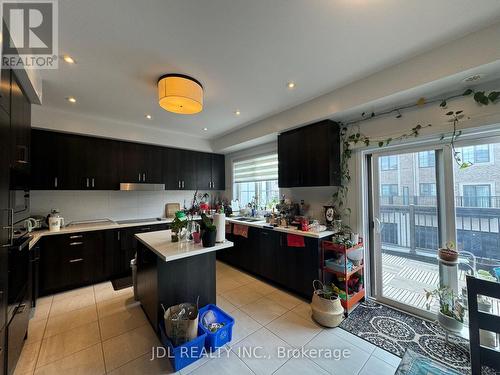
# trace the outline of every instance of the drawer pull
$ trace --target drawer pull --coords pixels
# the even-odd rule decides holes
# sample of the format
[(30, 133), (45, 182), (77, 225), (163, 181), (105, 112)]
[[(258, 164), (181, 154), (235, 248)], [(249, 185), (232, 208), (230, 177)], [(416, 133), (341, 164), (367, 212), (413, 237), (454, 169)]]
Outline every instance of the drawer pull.
[(69, 263), (76, 263), (80, 262), (84, 260), (83, 258), (77, 258), (75, 259), (69, 260)]
[(140, 229), (142, 230), (140, 231), (148, 231), (152, 229), (149, 227), (144, 227)]
[(82, 242), (72, 242), (68, 245), (73, 246), (81, 245), (84, 243)]
[(82, 235), (72, 235), (68, 238), (72, 239), (76, 239), (81, 238), (84, 236)]

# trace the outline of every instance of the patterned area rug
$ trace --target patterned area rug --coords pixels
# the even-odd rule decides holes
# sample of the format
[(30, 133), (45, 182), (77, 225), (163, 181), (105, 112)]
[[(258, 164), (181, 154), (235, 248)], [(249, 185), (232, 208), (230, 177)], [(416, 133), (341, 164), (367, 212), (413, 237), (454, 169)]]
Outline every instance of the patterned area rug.
[(449, 335), (449, 344), (445, 343), (445, 331), (438, 325), (370, 301), (365, 301), (349, 314), (348, 318), (341, 323), (340, 327), (347, 331), (372, 343), (377, 346), (402, 358), (407, 348), (433, 359), (464, 374), (470, 374), (469, 344), (467, 340), (453, 335)]

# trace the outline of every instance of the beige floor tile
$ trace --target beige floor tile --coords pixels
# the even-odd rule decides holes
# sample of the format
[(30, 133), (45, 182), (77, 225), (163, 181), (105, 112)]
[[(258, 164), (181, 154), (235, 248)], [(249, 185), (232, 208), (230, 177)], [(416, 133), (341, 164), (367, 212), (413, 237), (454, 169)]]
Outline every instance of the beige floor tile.
[(61, 314), (69, 312), (89, 306), (95, 304), (94, 292), (92, 288), (92, 292), (88, 292), (84, 294), (76, 295), (67, 297), (63, 299), (54, 300), (51, 307), (50, 316)]
[(106, 288), (112, 288), (112, 284), (111, 281), (106, 281), (101, 283), (95, 284), (93, 285), (94, 291), (94, 292), (101, 289)]
[(135, 307), (110, 315), (108, 315), (100, 319), (99, 322), (101, 333), (101, 337), (103, 341), (133, 329), (149, 323), (141, 307), (139, 306), (133, 306)]
[(216, 358), (212, 360), (201, 366), (192, 372), (193, 375), (204, 375), (208, 374), (227, 375), (232, 375), (236, 374), (241, 375), (253, 375), (253, 373), (237, 355), (231, 352), (221, 351), (222, 354), (220, 358)]
[(34, 375), (59, 375), (63, 374), (78, 375), (98, 375), (105, 374), (105, 368), (101, 344), (100, 343), (86, 349), (70, 355), (62, 359), (53, 362), (47, 365), (37, 368)]
[(172, 368), (168, 359), (160, 359), (150, 360), (152, 354), (148, 353), (110, 372), (107, 374), (114, 375), (149, 375), (170, 374), (174, 373)]
[(239, 282), (243, 285), (246, 285), (250, 283), (258, 281), (257, 279), (250, 275), (242, 272), (239, 272), (239, 273), (233, 276), (231, 276), (233, 279)]
[(93, 322), (48, 338), (43, 339), (37, 366), (40, 367), (49, 363), (60, 359), (84, 349), (96, 344), (100, 342), (99, 328), (97, 322)]
[(69, 312), (57, 315), (50, 315), (47, 324), (44, 337), (50, 337), (64, 332), (92, 322), (97, 321), (97, 311), (95, 305), (91, 305), (86, 307)]
[(98, 317), (101, 319), (106, 316), (114, 314), (134, 307), (140, 305), (139, 301), (135, 301), (133, 297), (128, 296), (124, 295), (116, 298), (102, 301), (97, 304)]
[(28, 344), (24, 345), (20, 356), (17, 363), (15, 370), (14, 375), (19, 375), (30, 374), (34, 371), (41, 344), (41, 341)]
[(278, 291), (268, 295), (266, 296), (280, 304), (284, 307), (288, 309), (291, 309), (299, 305), (299, 304), (304, 302), (304, 301), (286, 292), (280, 291)]
[(240, 307), (241, 310), (247, 314), (253, 319), (260, 323), (260, 324), (265, 325), (287, 312), (289, 310), (284, 307), (268, 297), (265, 297), (246, 305)]
[(263, 282), (259, 280), (254, 280), (254, 281), (250, 283), (245, 285), (246, 287), (256, 291), (266, 296), (268, 295), (279, 291), (280, 290), (267, 283)]
[(74, 289), (56, 294), (53, 297), (53, 302), (59, 301), (67, 298), (71, 298), (77, 296), (82, 296), (95, 293), (94, 292), (94, 290), (93, 286), (89, 286), (85, 287)]
[(51, 294), (50, 296), (46, 296), (37, 298), (36, 302), (37, 306), (49, 303), (51, 304), (53, 300), (53, 296)]
[(216, 299), (216, 305), (226, 312), (229, 313), (237, 309), (236, 308), (236, 307), (232, 304), (225, 298), (222, 296), (223, 295), (217, 294)]
[(232, 330), (232, 339), (229, 345), (233, 346), (240, 341), (256, 331), (263, 326), (257, 322), (244, 312), (240, 310), (236, 310), (231, 313), (231, 316), (235, 319), (235, 323)]
[(292, 311), (300, 316), (304, 318), (312, 321), (311, 315), (312, 313), (311, 309), (310, 304), (304, 303), (302, 303), (300, 304), (291, 310)]
[(48, 317), (51, 309), (52, 303), (48, 303), (38, 304), (38, 300), (37, 303), (32, 319), (31, 317), (31, 321), (42, 320), (46, 320)]
[(270, 323), (265, 327), (268, 329), (293, 347), (300, 347), (308, 343), (313, 338), (322, 331), (322, 328), (310, 320), (307, 320), (296, 314), (290, 311)]
[(106, 369), (109, 372), (125, 364), (130, 361), (148, 353), (151, 353), (153, 347), (161, 345), (158, 340), (150, 325), (147, 324), (127, 332), (103, 342), (103, 347), (105, 359)]
[(96, 302), (100, 302), (105, 300), (112, 299), (124, 296), (129, 297), (133, 296), (133, 288), (131, 287), (115, 291), (110, 283), (108, 287), (103, 287), (95, 290), (95, 296)]
[(43, 337), (47, 321), (46, 319), (42, 319), (38, 320), (31, 320), (29, 321), (28, 332), (28, 336), (24, 344), (28, 344), (41, 341)]
[(223, 297), (227, 299), (230, 303), (237, 307), (239, 307), (250, 303), (262, 298), (262, 294), (254, 290), (249, 289), (245, 285), (240, 287), (226, 292), (221, 293)]
[(242, 283), (230, 277), (222, 277), (216, 280), (216, 287), (217, 293), (221, 293), (226, 292), (230, 290), (233, 290), (243, 285)]
[[(292, 349), (289, 345), (264, 327), (249, 336), (234, 346), (232, 350), (235, 354), (239, 356), (252, 371), (256, 374), (271, 374), (284, 364), (288, 358), (282, 358), (279, 354), (279, 348)], [(248, 351), (252, 348), (260, 348), (257, 352), (258, 356), (248, 356)], [(265, 359), (264, 359), (260, 356), (265, 356)]]

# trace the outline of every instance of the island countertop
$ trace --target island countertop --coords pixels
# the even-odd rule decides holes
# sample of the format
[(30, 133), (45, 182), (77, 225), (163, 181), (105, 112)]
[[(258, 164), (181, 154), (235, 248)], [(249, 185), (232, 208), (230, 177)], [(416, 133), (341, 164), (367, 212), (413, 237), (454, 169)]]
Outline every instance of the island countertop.
[(171, 242), (171, 230), (164, 230), (159, 231), (137, 234), (135, 236), (139, 241), (152, 251), (160, 258), (166, 262), (194, 256), (219, 250), (231, 247), (233, 247), (233, 242), (227, 240), (222, 243), (217, 243), (212, 247), (203, 247), (201, 243), (197, 244), (190, 241)]

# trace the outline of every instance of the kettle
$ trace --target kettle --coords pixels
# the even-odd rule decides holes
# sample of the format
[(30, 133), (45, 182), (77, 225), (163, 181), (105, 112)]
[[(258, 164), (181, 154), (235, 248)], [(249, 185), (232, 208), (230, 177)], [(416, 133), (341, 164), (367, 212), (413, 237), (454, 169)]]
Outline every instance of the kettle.
[(24, 221), (24, 225), (26, 228), (28, 232), (32, 232), (34, 229), (38, 228), (38, 221), (33, 218), (29, 218)]
[(60, 231), (61, 228), (64, 227), (64, 218), (59, 215), (59, 211), (57, 209), (53, 209), (47, 218), (50, 233), (51, 232), (56, 232)]

